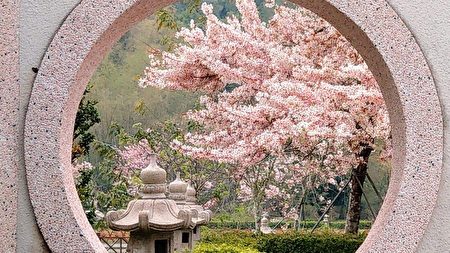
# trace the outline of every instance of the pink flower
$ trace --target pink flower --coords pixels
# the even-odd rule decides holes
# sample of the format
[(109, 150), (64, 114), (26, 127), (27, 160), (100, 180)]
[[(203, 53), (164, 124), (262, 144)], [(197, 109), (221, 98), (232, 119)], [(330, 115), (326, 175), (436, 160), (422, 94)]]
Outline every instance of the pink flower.
[(273, 198), (279, 195), (280, 193), (280, 189), (277, 187), (273, 185), (269, 185), (267, 189), (265, 189), (265, 192), (266, 196), (268, 199)]
[(150, 160), (150, 154), (152, 154), (152, 151), (146, 139), (143, 139), (137, 143), (126, 146), (118, 152), (119, 155), (123, 162), (123, 164), (120, 168), (125, 175), (129, 175), (131, 171), (137, 170), (145, 168), (149, 164)]
[(209, 181), (206, 181), (204, 185), (204, 188), (207, 189), (211, 189), (213, 187), (213, 183)]
[(203, 205), (203, 206), (205, 209), (210, 210), (214, 209), (217, 205), (218, 204), (218, 200), (215, 198), (213, 198), (211, 199), (204, 204)]
[(86, 161), (84, 161), (80, 163), (77, 162), (79, 161), (75, 161), (75, 162), (72, 166), (73, 170), (73, 174), (74, 178), (76, 178), (80, 176), (80, 172), (88, 170), (91, 170), (93, 168), (92, 164)]

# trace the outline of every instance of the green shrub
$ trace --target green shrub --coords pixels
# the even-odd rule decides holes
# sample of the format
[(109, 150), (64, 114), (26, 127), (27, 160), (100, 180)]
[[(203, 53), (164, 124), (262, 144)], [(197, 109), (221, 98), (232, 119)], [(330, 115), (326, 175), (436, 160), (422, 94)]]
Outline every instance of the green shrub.
[(256, 246), (257, 249), (263, 252), (270, 253), (294, 253), (298, 252), (305, 253), (354, 253), (364, 241), (366, 234), (350, 235), (328, 231), (330, 232), (313, 233), (315, 234), (305, 233), (289, 233), (269, 235), (260, 237)]
[(236, 230), (238, 229), (233, 230), (227, 229), (228, 230), (212, 229), (202, 228), (202, 237), (201, 242), (205, 243), (218, 244), (231, 244), (244, 247), (256, 248), (256, 245), (258, 241), (258, 236), (248, 230)]
[(234, 245), (223, 243), (219, 244), (209, 243), (200, 243), (194, 248), (193, 253), (259, 253), (259, 251), (253, 248)]
[(357, 235), (349, 235), (333, 230), (319, 230), (312, 234), (308, 232), (289, 232), (277, 234), (264, 235), (260, 234), (257, 235), (248, 230), (230, 230), (208, 229), (202, 228), (202, 240), (198, 247), (200, 251), (193, 251), (198, 253), (219, 252), (233, 253), (236, 252), (248, 252), (246, 251), (231, 251), (234, 250), (257, 250), (249, 252), (282, 253), (354, 253), (362, 243), (366, 237), (366, 233), (361, 233)]

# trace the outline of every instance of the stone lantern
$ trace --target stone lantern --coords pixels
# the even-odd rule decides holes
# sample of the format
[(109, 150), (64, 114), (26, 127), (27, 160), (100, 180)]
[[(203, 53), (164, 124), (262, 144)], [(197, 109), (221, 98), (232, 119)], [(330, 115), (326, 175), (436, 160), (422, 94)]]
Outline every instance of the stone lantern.
[(324, 226), (327, 228), (331, 227), (330, 226), (329, 215), (327, 214), (325, 214), (323, 220)]
[(196, 190), (191, 186), (193, 185), (189, 184), (188, 185), (186, 193), (186, 208), (188, 208), (191, 210), (196, 210), (198, 213), (198, 220), (197, 225), (202, 225), (206, 224), (210, 222), (212, 216), (212, 212), (209, 210), (205, 210), (202, 206), (197, 204), (196, 194)]
[(168, 185), (168, 190), (169, 198), (175, 201), (179, 208), (185, 209), (184, 206), (186, 203), (186, 194), (188, 186), (188, 183), (184, 182), (180, 177), (180, 173), (176, 173), (176, 179)]
[(265, 214), (261, 220), (261, 225), (260, 229), (261, 233), (265, 234), (269, 234), (273, 233), (273, 229), (271, 228), (270, 228), (269, 224), (269, 220), (267, 216), (267, 214)]
[(190, 183), (187, 188), (186, 195), (186, 203), (185, 208), (190, 209), (194, 214), (194, 218), (196, 226), (193, 230), (193, 238), (194, 242), (200, 240), (201, 236), (200, 234), (200, 230), (199, 226), (205, 225), (209, 223), (211, 220), (212, 216), (212, 212), (209, 210), (205, 210), (202, 206), (197, 204), (196, 194), (196, 190), (192, 186)]
[(140, 253), (171, 253), (181, 249), (175, 238), (175, 232), (179, 230), (188, 230), (193, 228), (192, 214), (187, 210), (183, 210), (178, 207), (174, 200), (167, 198), (165, 194), (166, 188), (166, 172), (157, 165), (155, 155), (152, 155), (151, 161), (148, 167), (142, 170), (140, 175), (143, 185), (140, 190), (142, 196), (140, 199), (132, 200), (128, 205), (127, 210), (111, 211), (106, 214), (106, 221), (109, 227), (114, 230), (130, 231), (130, 239), (128, 243), (127, 252)]
[[(177, 177), (174, 181), (169, 184), (169, 198), (173, 199), (177, 204), (180, 209), (188, 210), (192, 215), (192, 220), (194, 224), (193, 230), (190, 230), (189, 244), (193, 247), (196, 241), (200, 240), (200, 231), (199, 226), (205, 225), (210, 222), (211, 217), (211, 213), (209, 210), (205, 210), (202, 206), (196, 204), (196, 192), (193, 187), (182, 180), (179, 173), (177, 173)], [(185, 242), (187, 242), (187, 234), (184, 235)], [(182, 231), (182, 233), (188, 233), (188, 231)], [(182, 244), (185, 248), (187, 245), (183, 243)]]
[(179, 249), (192, 249), (194, 245), (193, 236), (193, 229), (195, 229), (197, 220), (197, 214), (195, 210), (191, 210), (186, 207), (186, 192), (188, 185), (186, 182), (182, 181), (180, 177), (180, 173), (177, 173), (176, 179), (168, 185), (168, 195), (170, 199), (174, 201), (180, 210), (184, 210), (190, 213), (192, 218), (192, 223), (190, 227), (184, 228), (174, 231), (174, 240), (175, 244), (180, 245)]

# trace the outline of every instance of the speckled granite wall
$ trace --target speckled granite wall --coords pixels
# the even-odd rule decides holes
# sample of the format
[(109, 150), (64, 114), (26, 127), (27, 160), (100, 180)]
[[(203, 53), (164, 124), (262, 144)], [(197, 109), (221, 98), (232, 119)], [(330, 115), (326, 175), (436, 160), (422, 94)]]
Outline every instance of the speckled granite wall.
[(18, 129), (19, 107), (19, 50), (18, 27), (18, 0), (3, 0), (0, 4), (0, 91), (0, 189), (1, 193), (0, 206), (0, 218), (1, 222), (0, 237), (0, 243), (3, 252), (14, 252), (16, 247), (16, 227), (17, 205), (17, 187), (16, 183), (18, 168), (18, 139), (19, 133)]
[(398, 0), (389, 0), (391, 4), (398, 13), (400, 13), (405, 22), (414, 35), (426, 56), (434, 77), (443, 109), (444, 123), (444, 166), (437, 204), (430, 223), (427, 229), (419, 248), (419, 252), (434, 253), (439, 252), (450, 252), (450, 130), (449, 126), (450, 114), (450, 0), (439, 1), (409, 0), (410, 1)]
[[(13, 201), (0, 206), (13, 211), (10, 216), (0, 216), (2, 224), (6, 224), (7, 230), (0, 230), (0, 242), (11, 246), (11, 253), (17, 245), (17, 252), (45, 252), (46, 248), (35, 225), (25, 183), (22, 147), (24, 119), (34, 77), (31, 67), (40, 67), (39, 77), (35, 84), (28, 113), (26, 142), (28, 183), (40, 229), (53, 252), (82, 252), (103, 251), (88, 226), (77, 201), (72, 181), (68, 173), (71, 133), (77, 104), (86, 81), (101, 58), (115, 40), (132, 24), (138, 21), (154, 9), (172, 1), (132, 0), (85, 0), (65, 19), (79, 0), (21, 0), (20, 15), (20, 78), (18, 74), (17, 37), (7, 36), (17, 33), (17, 1), (3, 0), (0, 5), (1, 22), (0, 59), (0, 135), (7, 138), (0, 137), (0, 168), (8, 173), (0, 173), (0, 197)], [(449, 184), (450, 174), (449, 161), (445, 160), (442, 181), (440, 185), (443, 152), (442, 141), (444, 134), (442, 128), (441, 105), (443, 105), (445, 124), (450, 106), (450, 94), (448, 87), (450, 80), (450, 45), (448, 0), (425, 1), (421, 0), (314, 0), (297, 0), (295, 1), (315, 10), (328, 19), (348, 36), (365, 57), (380, 82), (390, 108), (397, 146), (394, 175), (385, 204), (372, 232), (359, 252), (449, 252), (450, 218)], [(27, 221), (17, 226), (18, 241), (13, 238), (16, 219)], [(19, 91), (17, 77), (21, 84), (20, 105), (17, 100)], [(400, 18), (404, 19), (414, 36), (409, 33)], [(3, 57), (3, 52), (13, 53), (14, 58)], [(424, 59), (414, 37), (425, 52)], [(426, 60), (430, 65), (435, 78), (432, 78)], [(450, 136), (446, 123), (444, 136)], [(64, 23), (55, 38), (56, 29)], [(18, 182), (9, 186), (3, 182)], [(390, 2), (399, 16), (391, 10)], [(46, 48), (55, 37), (47, 53)], [(437, 207), (432, 213), (437, 198)], [(67, 228), (62, 235), (61, 228)], [(45, 53), (44, 63), (40, 63)], [(448, 155), (448, 143), (445, 149)]]
[[(55, 1), (47, 0), (20, 0), (20, 6), (19, 17), (20, 25), (19, 29), (20, 39), (20, 118), (24, 120), (31, 91), (36, 74), (32, 68), (39, 69), (41, 64), (42, 59), (56, 31), (64, 21), (66, 17), (81, 0), (59, 0)], [(37, 225), (28, 194), (27, 184), (25, 174), (25, 164), (23, 154), (19, 153), (19, 177), (17, 182), (19, 190), (18, 193), (19, 199), (18, 203), (19, 209), (18, 215), (17, 234), (22, 239), (17, 242), (17, 252), (31, 252), (36, 253), (48, 251), (47, 247)], [(19, 135), (19, 145), (23, 151), (23, 135)], [(18, 124), (20, 132), (23, 132), (24, 125), (23, 121)]]

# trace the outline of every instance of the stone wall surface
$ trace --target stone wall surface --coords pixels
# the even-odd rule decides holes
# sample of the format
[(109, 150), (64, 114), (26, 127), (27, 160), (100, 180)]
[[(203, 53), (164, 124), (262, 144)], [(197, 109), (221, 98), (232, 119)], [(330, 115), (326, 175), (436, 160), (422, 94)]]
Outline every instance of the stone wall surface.
[[(55, 1), (49, 0), (21, 0), (18, 13), (20, 22), (19, 28), (20, 44), (20, 95), (20, 101), (19, 116), (21, 120), (18, 126), (20, 134), (24, 131), (24, 121), (29, 99), (36, 74), (36, 70), (40, 68), (41, 61), (55, 33), (64, 21), (66, 17), (81, 0), (59, 0)], [(19, 206), (17, 232), (18, 237), (22, 239), (17, 241), (17, 252), (45, 252), (49, 251), (38, 229), (31, 204), (26, 185), (24, 154), (20, 153), (18, 159), (20, 168), (17, 181), (19, 198), (18, 204)], [(19, 135), (19, 149), (23, 150), (23, 135)]]
[(0, 235), (0, 245), (7, 251), (14, 251), (16, 244), (17, 193), (18, 189), (16, 182), (18, 170), (18, 141), (19, 133), (17, 125), (19, 124), (19, 100), (18, 96), (19, 88), (19, 53), (18, 24), (18, 1), (14, 0), (8, 0), (0, 2), (0, 104), (0, 192), (1, 190), (0, 213), (1, 228)]
[(419, 252), (450, 252), (450, 143), (450, 131), (449, 127), (450, 107), (450, 0), (433, 1), (421, 0), (388, 0), (393, 7), (400, 15), (414, 35), (425, 55), (432, 71), (436, 84), (444, 115), (444, 167), (437, 205), (433, 213), (432, 220), (428, 227), (419, 249)]
[[(37, 227), (28, 195), (26, 184), (23, 148), (23, 135), (26, 110), (35, 76), (31, 68), (38, 68), (51, 40), (66, 17), (80, 1), (76, 0), (1, 0), (0, 5), (0, 150), (0, 197), (0, 214), (1, 224), (0, 234), (1, 252), (45, 252), (49, 251)], [(450, 174), (450, 149), (448, 123), (450, 108), (450, 0), (387, 0), (410, 29), (424, 53), (433, 74), (444, 115), (444, 133), (445, 139), (444, 154), (444, 168), (438, 198), (438, 202), (419, 248), (417, 252), (450, 252)], [(366, 1), (360, 0), (363, 6)]]

